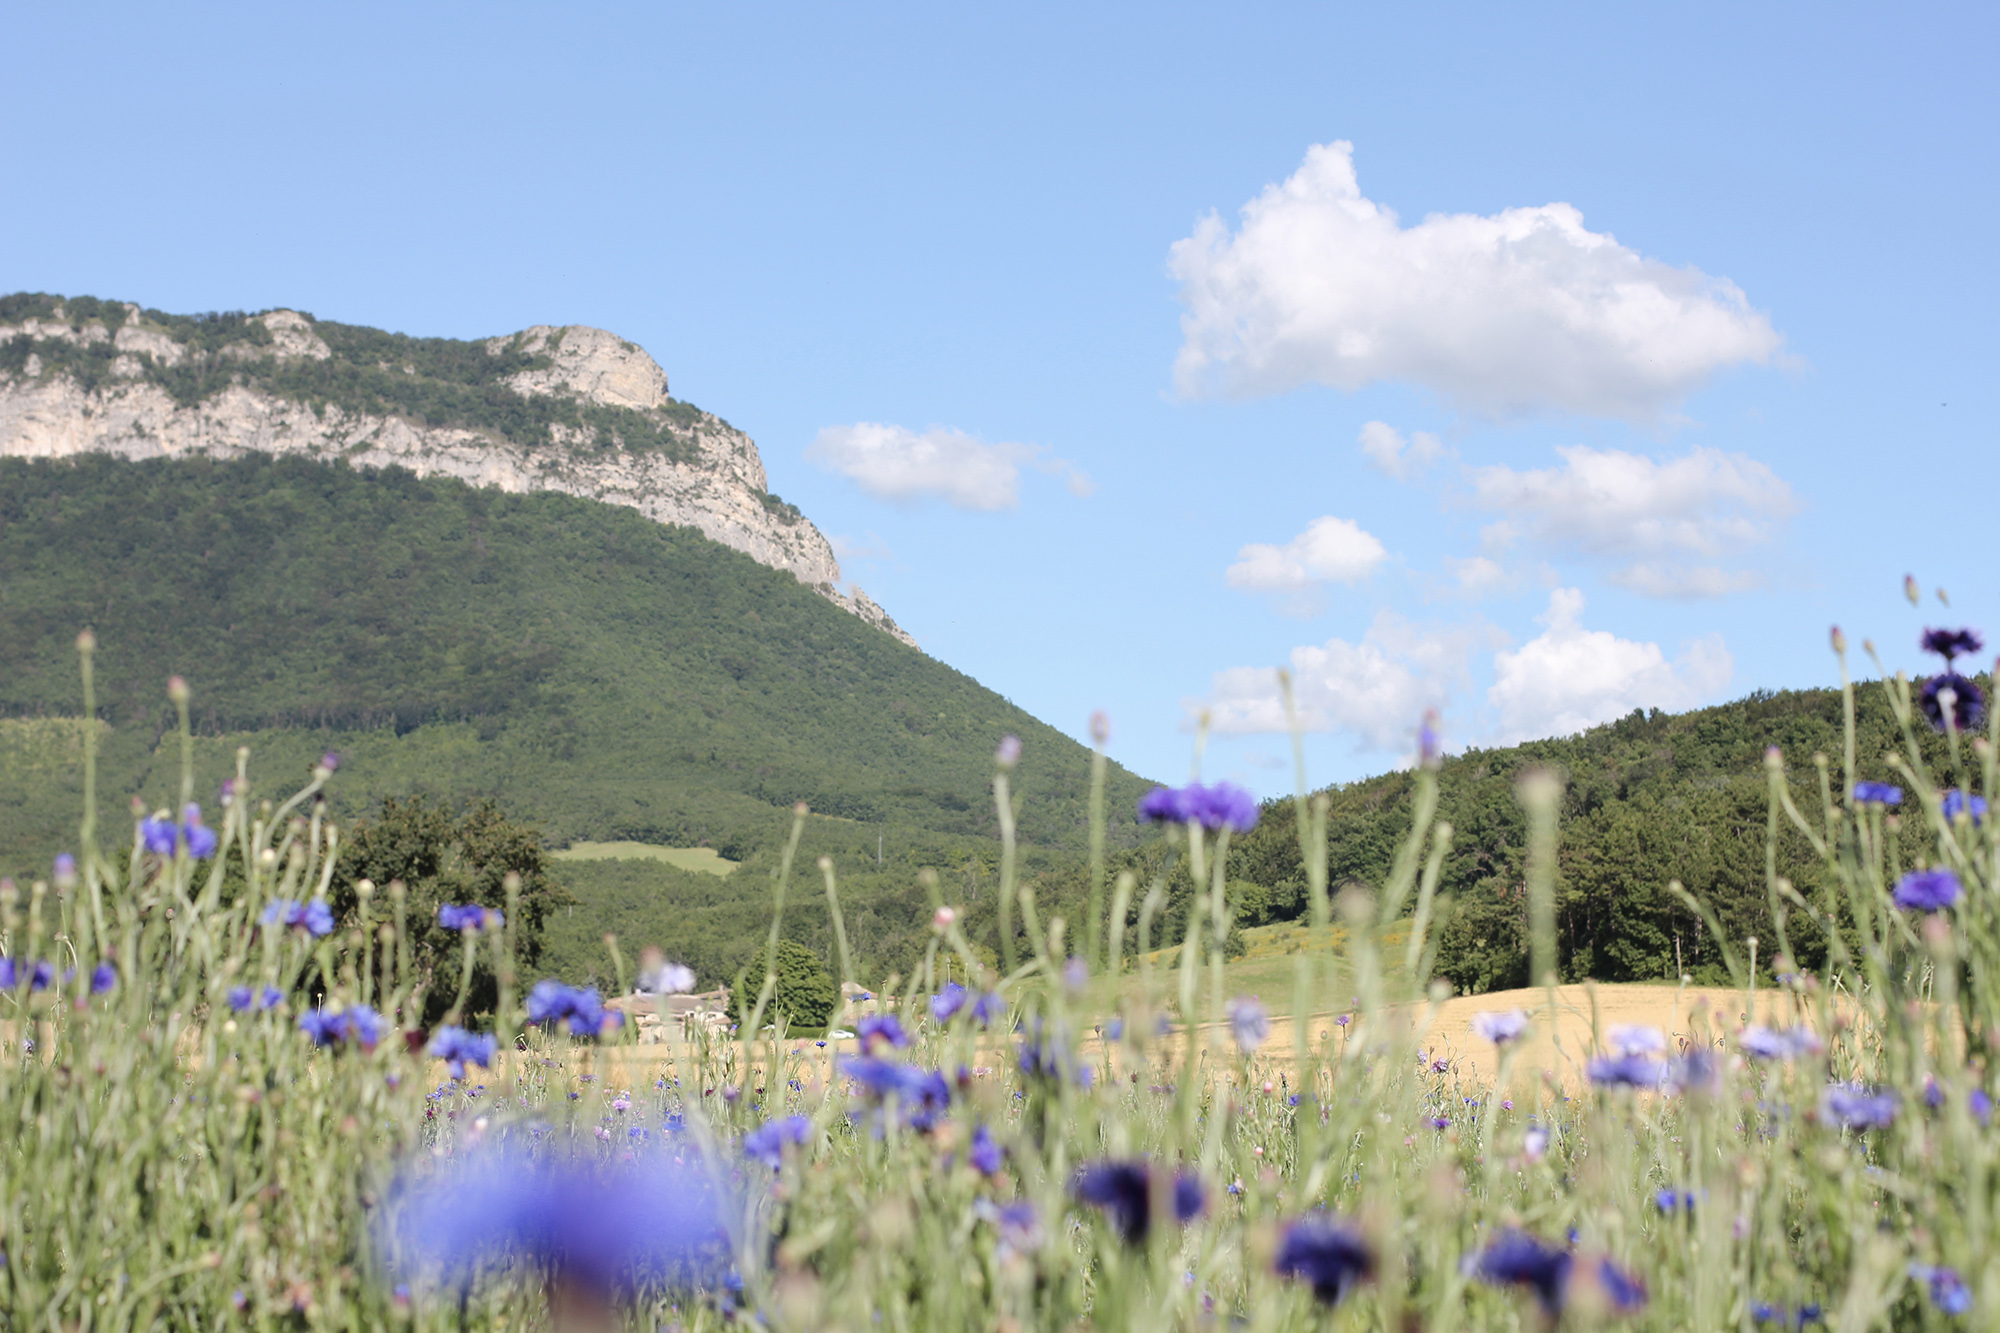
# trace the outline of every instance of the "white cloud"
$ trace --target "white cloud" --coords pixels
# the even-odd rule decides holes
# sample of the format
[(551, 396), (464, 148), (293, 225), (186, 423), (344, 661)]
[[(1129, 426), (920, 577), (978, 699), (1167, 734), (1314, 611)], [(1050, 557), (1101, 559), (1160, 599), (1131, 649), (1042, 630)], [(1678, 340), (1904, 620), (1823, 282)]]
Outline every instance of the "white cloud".
[(959, 431), (934, 427), (920, 434), (905, 427), (875, 422), (824, 428), (806, 450), (806, 457), (856, 482), (871, 495), (903, 505), (934, 497), (958, 509), (981, 511), (1011, 509), (1018, 505), (1021, 466), (1062, 477), (1073, 495), (1087, 496), (1095, 486), (1076, 465), (1050, 455), (1044, 446), (1010, 443), (988, 444)]
[(1361, 196), (1348, 141), (1312, 147), (1296, 173), (1243, 206), (1237, 232), (1212, 213), (1171, 250), (1170, 271), (1181, 284), (1183, 344), (1174, 371), (1182, 394), (1263, 395), (1318, 383), (1349, 391), (1386, 379), (1420, 383), (1467, 411), (1500, 418), (1554, 410), (1652, 421), (1724, 366), (1773, 361), (1782, 338), (1732, 282), (1647, 258), (1584, 226), (1579, 210), (1563, 202), (1491, 215), (1437, 214), (1404, 228), (1393, 211)]
[(1734, 661), (1719, 635), (1711, 634), (1690, 644), (1680, 658), (1670, 663), (1656, 643), (1621, 639), (1608, 632), (1582, 628), (1583, 593), (1570, 587), (1552, 591), (1547, 611), (1540, 619), (1544, 632), (1515, 650), (1495, 653), (1495, 680), (1486, 697), (1499, 716), (1499, 744), (1569, 734), (1621, 717), (1636, 708), (1685, 709), (1707, 701), (1730, 683)]
[(1555, 468), (1520, 471), (1501, 465), (1467, 469), (1473, 507), (1504, 516), (1485, 531), (1489, 546), (1502, 547), (1522, 538), (1619, 563), (1612, 581), (1644, 594), (1675, 597), (1715, 596), (1756, 586), (1754, 573), (1725, 570), (1713, 562), (1770, 541), (1798, 505), (1791, 488), (1766, 465), (1746, 456), (1700, 447), (1667, 463), (1629, 452), (1574, 446), (1557, 449), (1565, 463)]
[(1369, 421), (1362, 427), (1359, 438), (1360, 449), (1373, 467), (1396, 480), (1405, 480), (1444, 456), (1446, 450), (1437, 436), (1427, 432), (1413, 432), (1407, 441), (1396, 429), (1381, 421)]
[[(1400, 750), (1408, 747), (1426, 708), (1443, 710), (1451, 693), (1469, 688), (1469, 661), (1476, 649), (1495, 644), (1497, 631), (1483, 624), (1454, 626), (1418, 625), (1384, 609), (1357, 644), (1338, 638), (1292, 649), (1290, 664), (1301, 725), (1308, 730), (1340, 730), (1354, 734), (1362, 748)], [(1241, 667), (1215, 673), (1209, 701), (1186, 701), (1190, 715), (1207, 708), (1212, 729), (1224, 733), (1288, 732), (1289, 726), (1274, 669)]]
[(1499, 562), (1486, 556), (1474, 556), (1461, 559), (1447, 558), (1444, 563), (1456, 581), (1458, 591), (1468, 596), (1478, 597), (1510, 587), (1516, 580), (1509, 576)]
[(1260, 543), (1244, 545), (1226, 574), (1230, 586), (1255, 591), (1299, 592), (1319, 583), (1336, 582), (1352, 585), (1366, 578), (1388, 555), (1382, 543), (1352, 520), (1328, 516), (1315, 519), (1302, 534), (1282, 546)]

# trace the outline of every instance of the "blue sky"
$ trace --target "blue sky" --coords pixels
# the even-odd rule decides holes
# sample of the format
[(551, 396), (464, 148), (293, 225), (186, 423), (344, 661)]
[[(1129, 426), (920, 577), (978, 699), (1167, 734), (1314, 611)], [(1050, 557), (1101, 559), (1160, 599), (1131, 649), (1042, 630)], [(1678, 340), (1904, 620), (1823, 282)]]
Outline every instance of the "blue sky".
[[(96, 294), (179, 311), (286, 306), (417, 334), (474, 337), (541, 323), (592, 323), (644, 344), (684, 397), (750, 432), (779, 491), (842, 543), (846, 571), (936, 655), (1081, 739), (1093, 708), (1111, 713), (1116, 758), (1162, 779), (1186, 773), (1199, 709), (1217, 720), (1204, 770), (1272, 793), (1289, 785), (1269, 673), (1289, 661), (1300, 675), (1315, 780), (1352, 779), (1401, 762), (1426, 705), (1456, 746), (1569, 730), (1641, 706), (1678, 707), (1833, 679), (1826, 626), (1875, 637), (1891, 666), (1918, 667), (1917, 628), (1949, 618), (2000, 632), (1980, 495), (1995, 483), (1995, 12), (1981, 6), (1663, 6), (809, 6), (9, 6), (0, 288)], [(1902, 602), (1903, 573), (1950, 589), (1953, 611)]]

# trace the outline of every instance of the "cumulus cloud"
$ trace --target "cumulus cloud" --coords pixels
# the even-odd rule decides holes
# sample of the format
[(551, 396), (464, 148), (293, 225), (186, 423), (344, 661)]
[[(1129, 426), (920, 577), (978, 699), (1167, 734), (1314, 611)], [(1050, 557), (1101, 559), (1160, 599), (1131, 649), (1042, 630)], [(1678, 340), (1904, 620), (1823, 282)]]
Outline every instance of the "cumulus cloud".
[(1457, 591), (1467, 596), (1478, 597), (1512, 587), (1518, 580), (1509, 575), (1498, 561), (1486, 556), (1473, 556), (1461, 559), (1447, 558), (1444, 563), (1455, 581)]
[(1360, 448), (1372, 467), (1397, 480), (1406, 480), (1445, 455), (1446, 450), (1437, 436), (1427, 432), (1413, 432), (1407, 440), (1395, 428), (1382, 421), (1369, 421), (1362, 427), (1359, 439)]
[[(1500, 641), (1494, 628), (1480, 624), (1454, 626), (1420, 625), (1384, 609), (1357, 643), (1337, 638), (1292, 649), (1289, 662), (1301, 726), (1309, 730), (1341, 730), (1354, 735), (1363, 749), (1406, 749), (1426, 708), (1443, 710), (1451, 694), (1469, 689), (1469, 662), (1476, 651)], [(1186, 702), (1191, 715), (1206, 707), (1212, 729), (1225, 733), (1285, 732), (1290, 729), (1274, 669), (1238, 667), (1215, 673), (1209, 700)]]
[(806, 457), (856, 482), (872, 496), (905, 505), (932, 497), (964, 511), (994, 511), (1015, 508), (1019, 502), (1020, 471), (1023, 466), (1062, 478), (1073, 495), (1088, 496), (1095, 486), (1076, 465), (1051, 455), (1046, 447), (1015, 443), (986, 443), (962, 432), (936, 427), (920, 433), (898, 425), (864, 423), (824, 428), (806, 450)]
[(1171, 249), (1170, 270), (1181, 285), (1183, 343), (1174, 374), (1184, 395), (1263, 396), (1317, 383), (1348, 391), (1388, 379), (1422, 384), (1465, 411), (1500, 418), (1555, 411), (1653, 421), (1725, 366), (1772, 362), (1783, 339), (1732, 282), (1650, 259), (1583, 225), (1581, 212), (1567, 203), (1504, 210), (1494, 215), (1438, 214), (1405, 228), (1394, 212), (1360, 194), (1349, 142), (1314, 146), (1297, 172), (1244, 205), (1236, 232), (1212, 213)]
[(1282, 546), (1260, 543), (1246, 545), (1239, 549), (1237, 561), (1227, 569), (1227, 580), (1232, 587), (1262, 592), (1299, 592), (1318, 584), (1336, 582), (1350, 585), (1364, 580), (1388, 555), (1382, 543), (1352, 520), (1328, 516), (1315, 519), (1302, 534)]
[(1582, 628), (1583, 594), (1573, 587), (1552, 590), (1541, 634), (1514, 650), (1495, 653), (1494, 682), (1486, 696), (1499, 718), (1499, 744), (1570, 734), (1621, 717), (1636, 708), (1686, 709), (1707, 701), (1728, 685), (1734, 662), (1720, 635), (1711, 634), (1690, 644), (1679, 658), (1669, 663), (1658, 644), (1618, 638), (1609, 632)]
[(1502, 465), (1467, 469), (1471, 505), (1502, 517), (1485, 532), (1490, 546), (1504, 546), (1524, 538), (1618, 564), (1612, 581), (1645, 594), (1670, 597), (1715, 596), (1756, 586), (1754, 573), (1723, 569), (1716, 561), (1770, 541), (1798, 506), (1791, 488), (1766, 465), (1743, 455), (1700, 447), (1667, 463), (1624, 451), (1575, 446), (1557, 449), (1564, 462), (1561, 467), (1520, 471)]

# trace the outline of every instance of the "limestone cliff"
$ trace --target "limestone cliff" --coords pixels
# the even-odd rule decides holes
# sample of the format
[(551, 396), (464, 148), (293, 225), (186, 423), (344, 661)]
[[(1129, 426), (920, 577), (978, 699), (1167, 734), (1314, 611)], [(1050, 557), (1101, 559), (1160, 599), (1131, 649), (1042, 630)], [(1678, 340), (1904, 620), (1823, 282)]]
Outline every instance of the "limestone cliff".
[(753, 440), (717, 417), (669, 398), (666, 374), (642, 348), (599, 329), (543, 326), (480, 342), (406, 338), (281, 310), (255, 315), (184, 317), (86, 298), (0, 297), (0, 456), (61, 457), (92, 451), (134, 458), (298, 454), (365, 467), (398, 466), (516, 492), (551, 490), (636, 509), (659, 522), (687, 525), (809, 585), (840, 606), (913, 647), (915, 641), (857, 587), (841, 592), (841, 571), (827, 538), (794, 507), (773, 496)]

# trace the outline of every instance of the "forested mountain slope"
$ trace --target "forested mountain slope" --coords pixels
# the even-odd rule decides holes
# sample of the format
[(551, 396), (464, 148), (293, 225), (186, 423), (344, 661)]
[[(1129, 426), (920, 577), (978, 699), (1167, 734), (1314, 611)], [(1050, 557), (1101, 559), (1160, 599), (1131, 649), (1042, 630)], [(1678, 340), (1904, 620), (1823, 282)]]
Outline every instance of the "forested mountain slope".
[[(61, 461), (0, 460), (0, 718), (0, 869), (21, 873), (75, 838), (81, 729), (74, 639), (82, 626), (95, 630), (104, 764), (100, 808), (120, 817), (129, 798), (169, 802), (179, 777), (165, 679), (184, 675), (193, 690), (202, 794), (209, 800), (246, 744), (265, 791), (300, 778), (325, 749), (342, 754), (334, 812), (353, 817), (385, 793), (493, 796), (510, 816), (539, 822), (554, 846), (579, 838), (713, 845), (736, 859), (778, 843), (799, 800), (842, 846), (883, 846), (884, 866), (947, 865), (990, 845), (992, 748), (1008, 732), (1021, 737), (1022, 837), (1049, 848), (1083, 846), (1089, 753), (973, 680), (849, 615), (792, 577), (699, 535), (623, 508), (555, 494), (509, 494), (448, 479), (265, 456), (138, 462), (88, 454)], [(1113, 767), (1114, 840), (1130, 841), (1140, 780)]]

